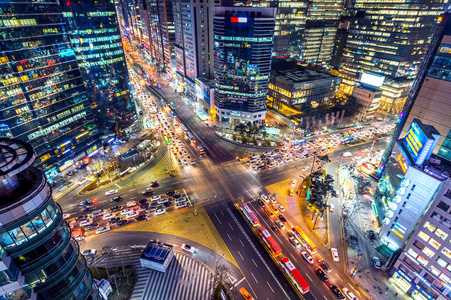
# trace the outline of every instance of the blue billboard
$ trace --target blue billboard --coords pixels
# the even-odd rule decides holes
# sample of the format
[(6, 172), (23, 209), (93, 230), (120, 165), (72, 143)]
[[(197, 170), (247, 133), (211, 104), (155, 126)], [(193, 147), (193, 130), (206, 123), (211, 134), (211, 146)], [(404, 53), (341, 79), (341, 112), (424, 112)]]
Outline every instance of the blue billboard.
[(423, 147), (427, 144), (428, 139), (426, 135), (414, 120), (414, 121), (412, 121), (411, 125), (403, 142), (406, 150), (407, 150), (413, 159), (416, 160), (422, 151)]

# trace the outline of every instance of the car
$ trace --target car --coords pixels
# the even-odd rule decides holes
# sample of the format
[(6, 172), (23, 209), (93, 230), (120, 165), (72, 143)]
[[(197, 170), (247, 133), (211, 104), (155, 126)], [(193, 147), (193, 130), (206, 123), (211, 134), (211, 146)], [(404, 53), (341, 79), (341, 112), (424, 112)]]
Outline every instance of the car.
[(327, 274), (320, 268), (316, 268), (315, 271), (316, 275), (320, 278), (322, 282), (327, 283), (329, 279)]
[[(309, 167), (307, 166), (304, 167), (300, 170), (305, 171), (309, 169)], [(307, 157), (306, 156), (306, 158), (307, 158)]]
[(142, 221), (144, 220), (146, 221), (148, 220), (148, 216), (146, 215), (140, 215), (134, 220), (138, 221)]
[(67, 174), (68, 176), (72, 176), (76, 173), (77, 173), (78, 170), (70, 170)]
[(144, 195), (148, 195), (153, 194), (154, 190), (151, 188), (147, 188), (146, 190), (141, 193)]
[(295, 180), (294, 178), (291, 183), (291, 186), (294, 187), (296, 186), (297, 182), (296, 178)]
[(278, 217), (280, 221), (282, 221), (284, 223), (288, 222), (287, 221), (285, 217), (284, 217), (281, 213)]
[(374, 240), (376, 239), (376, 236), (374, 231), (373, 230), (369, 230), (368, 233), (368, 238), (373, 241)]
[(126, 220), (120, 220), (119, 221), (118, 220), (116, 224), (118, 227), (121, 226), (128, 224), (128, 221)]
[(121, 196), (115, 196), (117, 197), (113, 197), (110, 202), (117, 202), (123, 200), (123, 197)]
[(191, 165), (194, 165), (195, 164), (193, 160), (192, 159), (189, 161)]
[(320, 267), (323, 271), (327, 273), (331, 272), (332, 269), (331, 268), (327, 262), (323, 260), (318, 260), (318, 263)]
[(342, 291), (345, 296), (350, 300), (358, 300), (357, 298), (348, 288), (344, 287), (343, 289), (342, 287)]
[(330, 204), (329, 207), (329, 209), (332, 213), (334, 210), (334, 204)]
[(308, 264), (312, 266), (314, 264), (314, 260), (313, 259), (309, 253), (305, 251), (302, 251), (301, 254), (304, 259), (305, 259)]
[(182, 250), (189, 252), (193, 254), (195, 253), (195, 248), (191, 246), (186, 244), (182, 244)]
[(92, 223), (92, 224), (85, 226), (85, 230), (89, 231), (95, 229), (99, 228), (99, 224), (97, 223)]
[(87, 182), (87, 178), (81, 178), (78, 183), (78, 185), (81, 185)]
[(270, 201), (268, 197), (267, 196), (262, 194), (261, 196), (260, 194), (260, 198), (265, 202), (269, 202)]
[(166, 212), (164, 208), (157, 208), (155, 211), (155, 215), (159, 215), (167, 213)]
[(186, 197), (183, 197), (175, 199), (175, 203), (177, 203), (186, 202), (187, 200), (187, 198)]
[(129, 213), (135, 211), (131, 208), (126, 208), (122, 209), (120, 214), (123, 215), (127, 215)]
[(178, 164), (180, 164), (181, 166), (182, 162), (180, 159), (179, 159), (177, 159)]
[(159, 195), (155, 195), (157, 196), (153, 196), (151, 199), (151, 201), (157, 201), (161, 199), (161, 196)]
[(269, 207), (276, 215), (279, 211), (275, 205), (274, 204), (270, 204)]
[(337, 248), (331, 248), (331, 254), (334, 261), (339, 261), (339, 259), (340, 261), (338, 252)]
[(85, 205), (82, 207), (82, 211), (88, 211), (94, 207), (90, 205)]
[(132, 207), (137, 205), (136, 201), (130, 200), (132, 201), (127, 201), (126, 206), (128, 207)]
[(110, 231), (111, 227), (110, 229), (110, 226), (103, 226), (105, 227), (101, 227), (96, 230), (96, 234), (99, 234), (104, 233)]
[(154, 212), (157, 208), (157, 206), (155, 205), (150, 205), (147, 209), (146, 211), (149, 212)]
[(120, 211), (124, 208), (123, 207), (122, 205), (116, 205), (118, 206), (114, 206), (109, 209), (110, 212), (115, 212)]
[(289, 189), (289, 193), (288, 191), (289, 196), (293, 196), (294, 194), (294, 190), (293, 189)]
[(271, 217), (271, 218), (275, 216), (273, 212), (269, 209), (268, 208), (264, 208), (265, 213), (270, 217)]
[(107, 224), (109, 225), (116, 224), (118, 224), (116, 223), (122, 219), (119, 217), (114, 217), (110, 219), (109, 219)]
[(277, 203), (276, 206), (280, 212), (285, 212), (285, 209), (281, 204)]
[(189, 165), (188, 164), (188, 160), (185, 158), (183, 158), (182, 161), (185, 166)]
[(169, 201), (168, 198), (161, 198), (158, 200), (158, 204), (162, 204), (168, 202)]
[(330, 285), (330, 289), (337, 297), (337, 298), (341, 299), (345, 299), (345, 297), (341, 290), (337, 287), (338, 286), (333, 285), (331, 287)]
[(296, 248), (300, 248), (301, 246), (300, 242), (294, 237), (292, 236), (293, 237), (289, 237), (289, 240), (292, 245)]
[(105, 196), (113, 195), (118, 193), (118, 190), (114, 189), (113, 189), (111, 190), (110, 190), (106, 192), (105, 191)]
[(257, 201), (258, 204), (262, 207), (266, 207), (266, 205), (262, 200), (258, 198)]
[(242, 295), (244, 299), (249, 300), (254, 300), (254, 299), (244, 287), (242, 287), (239, 291), (241, 295)]
[(126, 219), (130, 219), (135, 218), (139, 215), (139, 213), (135, 211), (130, 211), (129, 213), (125, 215)]
[(280, 220), (276, 220), (275, 223), (280, 229), (285, 229), (285, 225)]
[(375, 269), (379, 269), (381, 268), (381, 264), (379, 258), (375, 256), (374, 258), (373, 256), (372, 262)]
[(70, 216), (70, 214), (63, 214), (63, 219), (65, 220), (69, 218)]
[(101, 209), (97, 210), (96, 210), (91, 213), (91, 216), (94, 217), (99, 217), (103, 215), (104, 213), (105, 212)]
[(353, 235), (350, 235), (349, 238), (349, 247), (352, 248), (357, 249), (358, 247), (358, 237)]
[(93, 205), (95, 201), (95, 199), (88, 199), (80, 202), (80, 206)]
[(88, 226), (86, 225), (91, 225), (93, 221), (91, 218), (87, 218), (89, 219), (83, 220), (81, 221), (79, 225), (81, 227)]
[(108, 220), (115, 217), (116, 214), (114, 213), (108, 213), (103, 215), (103, 220)]
[(87, 250), (83, 250), (81, 253), (82, 255), (87, 256), (91, 256), (95, 255), (97, 251), (94, 249), (85, 249)]

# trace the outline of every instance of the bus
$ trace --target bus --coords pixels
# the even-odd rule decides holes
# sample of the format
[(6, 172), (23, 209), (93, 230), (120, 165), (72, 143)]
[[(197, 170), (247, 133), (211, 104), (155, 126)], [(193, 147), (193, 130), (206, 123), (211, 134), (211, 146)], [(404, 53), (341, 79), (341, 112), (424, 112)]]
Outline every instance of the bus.
[(170, 105), (172, 109), (176, 109), (176, 105), (172, 102), (170, 102)]
[(185, 132), (187, 132), (188, 131), (184, 124), (180, 123), (180, 128)]
[(204, 155), (205, 153), (204, 149), (197, 141), (193, 141), (193, 144), (195, 148), (200, 155)]
[(342, 145), (347, 144), (354, 140), (355, 139), (351, 136), (350, 136), (343, 138), (341, 142)]
[(170, 145), (171, 143), (171, 141), (165, 134), (164, 139), (167, 145)]
[(258, 225), (259, 225), (259, 221), (252, 210), (249, 208), (247, 204), (243, 204), (241, 207), (241, 210), (248, 220), (254, 227)]
[(186, 135), (188, 139), (192, 142), (194, 142), (195, 141), (193, 135), (188, 131), (186, 131)]
[(282, 251), (279, 245), (278, 245), (270, 234), (265, 227), (261, 227), (258, 232), (260, 236), (264, 242), (268, 247), (271, 251), (274, 256), (279, 256), (282, 252)]
[(308, 251), (311, 255), (316, 253), (317, 251), (317, 247), (310, 239), (298, 226), (294, 226), (291, 231), (292, 231), (293, 234), (299, 241), (304, 248), (304, 249)]
[(178, 119), (180, 118), (176, 117), (172, 120), (174, 120), (174, 126), (178, 126), (183, 123)]
[(285, 274), (287, 274), (291, 281), (298, 291), (302, 294), (309, 292), (310, 287), (306, 280), (304, 279), (300, 273), (295, 267), (290, 260), (286, 257), (284, 257), (280, 262), (280, 266), (281, 266)]

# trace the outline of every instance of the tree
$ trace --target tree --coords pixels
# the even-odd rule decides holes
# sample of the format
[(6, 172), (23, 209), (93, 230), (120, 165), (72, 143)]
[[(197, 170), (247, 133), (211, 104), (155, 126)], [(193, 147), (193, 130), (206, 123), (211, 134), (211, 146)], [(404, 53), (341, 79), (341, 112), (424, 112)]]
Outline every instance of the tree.
[(210, 288), (213, 290), (215, 290), (218, 284), (221, 284), (229, 295), (235, 294), (235, 290), (233, 285), (230, 280), (231, 271), (230, 270), (227, 266), (223, 265), (217, 265), (214, 272), (215, 273), (210, 275), (210, 283), (211, 281)]

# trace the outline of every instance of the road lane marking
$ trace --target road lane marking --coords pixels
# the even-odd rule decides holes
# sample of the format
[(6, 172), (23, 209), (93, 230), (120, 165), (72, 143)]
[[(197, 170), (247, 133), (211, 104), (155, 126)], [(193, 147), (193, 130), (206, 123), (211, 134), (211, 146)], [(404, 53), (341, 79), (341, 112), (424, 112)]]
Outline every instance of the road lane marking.
[(244, 262), (244, 259), (240, 252), (238, 251), (237, 251), (240, 256)]
[(137, 190), (135, 189), (131, 189), (127, 191), (129, 191), (129, 192)]
[(252, 277), (253, 277), (257, 284), (258, 284), (258, 282), (256, 278), (252, 272), (251, 273)]
[(240, 238), (239, 240), (240, 242), (243, 247), (245, 247), (242, 241), (241, 240)]
[(306, 273), (304, 274), (311, 280), (309, 281), (313, 281), (310, 276)]
[(239, 284), (244, 280), (245, 280), (245, 277), (244, 277), (236, 283), (234, 284), (234, 288), (235, 287)]
[(228, 224), (233, 231), (234, 231), (234, 230), (230, 223), (228, 223)]
[(217, 216), (215, 212), (214, 214), (220, 224), (222, 225), (222, 223)]
[(274, 293), (274, 291), (272, 287), (271, 286), (267, 280), (266, 282), (268, 286), (269, 286), (273, 293)]
[(231, 237), (230, 237), (228, 233), (227, 235), (230, 241), (232, 241)]
[(130, 199), (134, 199), (138, 197), (136, 196), (132, 197), (130, 197)]
[(338, 277), (343, 283), (343, 281), (338, 274), (337, 276), (336, 274), (337, 279)]
[(293, 260), (297, 262), (297, 260), (292, 254), (292, 253), (289, 254), (292, 256)]
[(120, 186), (119, 186), (116, 182), (115, 185), (119, 187), (120, 188), (122, 187)]
[(253, 262), (256, 267), (258, 267), (258, 266), (254, 260), (252, 259)]
[(224, 215), (224, 214), (221, 210), (220, 212), (222, 215), (223, 217)]
[(322, 296), (326, 299), (327, 300), (327, 297), (326, 296)]

